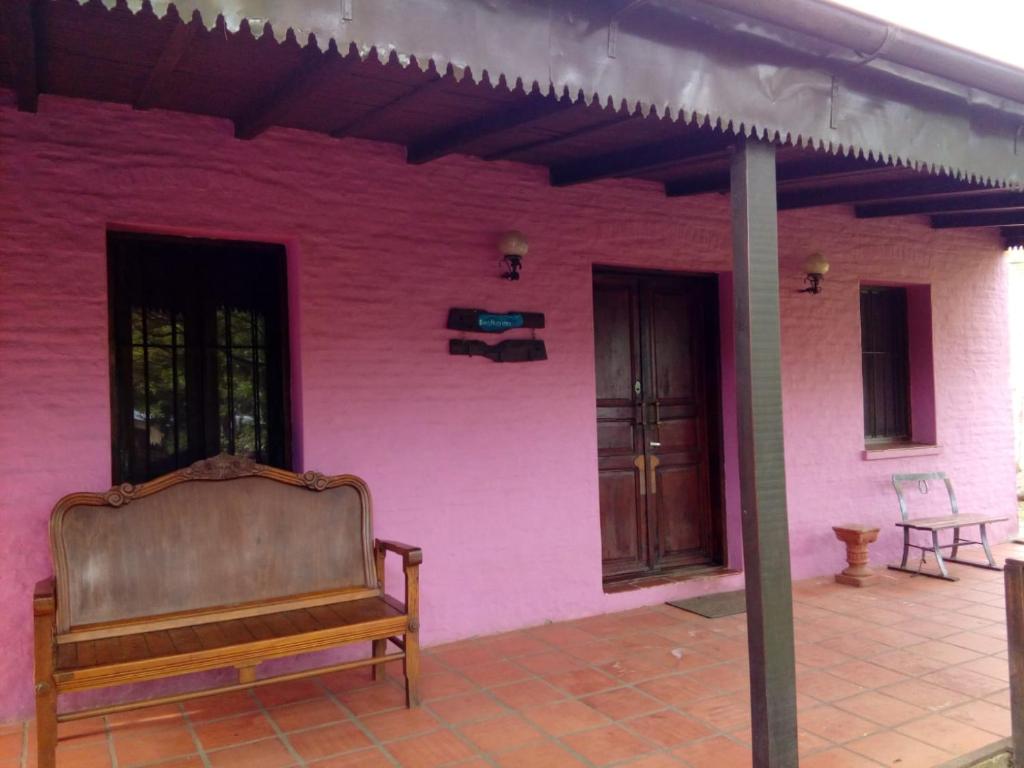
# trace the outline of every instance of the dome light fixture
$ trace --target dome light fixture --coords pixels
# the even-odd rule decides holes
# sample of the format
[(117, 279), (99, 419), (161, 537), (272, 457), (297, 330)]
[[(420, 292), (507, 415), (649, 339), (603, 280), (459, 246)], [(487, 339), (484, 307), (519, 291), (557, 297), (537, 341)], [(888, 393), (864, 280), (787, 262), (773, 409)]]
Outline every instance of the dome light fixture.
[(523, 258), (528, 251), (529, 247), (526, 235), (516, 229), (504, 233), (501, 237), (498, 245), (502, 258), (501, 262), (507, 270), (501, 275), (504, 279), (511, 281), (519, 281)]

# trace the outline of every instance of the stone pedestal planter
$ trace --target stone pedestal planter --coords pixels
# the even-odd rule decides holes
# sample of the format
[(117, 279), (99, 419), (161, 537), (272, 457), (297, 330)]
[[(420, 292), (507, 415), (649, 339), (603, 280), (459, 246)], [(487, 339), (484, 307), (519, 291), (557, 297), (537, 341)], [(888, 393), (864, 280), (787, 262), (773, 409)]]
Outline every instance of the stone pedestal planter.
[(845, 543), (847, 549), (846, 558), (849, 566), (834, 577), (838, 583), (859, 587), (869, 586), (878, 577), (869, 566), (868, 545), (877, 540), (880, 528), (856, 524), (845, 524), (832, 527), (837, 539)]

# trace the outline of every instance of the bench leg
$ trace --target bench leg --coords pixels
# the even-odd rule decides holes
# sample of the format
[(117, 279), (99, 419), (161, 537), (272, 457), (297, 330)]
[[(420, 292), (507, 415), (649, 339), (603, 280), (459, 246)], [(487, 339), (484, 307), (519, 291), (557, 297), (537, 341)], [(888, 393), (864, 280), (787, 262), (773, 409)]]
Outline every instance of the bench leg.
[(412, 708), (419, 706), (419, 688), (420, 654), (418, 631), (411, 631), (405, 634), (405, 651), (404, 667), (406, 686), (407, 707)]
[(943, 578), (950, 579), (941, 551), (939, 541), (937, 530), (932, 530), (932, 536), (933, 550), (939, 570)]
[[(372, 656), (378, 658), (386, 655), (387, 639), (377, 640), (372, 641)], [(377, 681), (383, 679), (385, 675), (384, 664), (376, 664), (372, 666), (372, 680)]]
[(951, 551), (950, 559), (956, 559), (958, 554), (959, 545), (960, 537), (960, 528), (956, 526), (953, 530), (953, 545)]
[(35, 691), (37, 746), (37, 768), (56, 768), (56, 753), (58, 737), (57, 710), (57, 694), (53, 678), (54, 657), (52, 616), (35, 616)]
[(910, 544), (910, 533), (909, 528), (903, 527), (903, 549), (900, 569), (906, 569), (908, 560)]
[(980, 536), (982, 545), (989, 564), (993, 568), (997, 567), (988, 541), (987, 532), (987, 525), (983, 522), (980, 526)]

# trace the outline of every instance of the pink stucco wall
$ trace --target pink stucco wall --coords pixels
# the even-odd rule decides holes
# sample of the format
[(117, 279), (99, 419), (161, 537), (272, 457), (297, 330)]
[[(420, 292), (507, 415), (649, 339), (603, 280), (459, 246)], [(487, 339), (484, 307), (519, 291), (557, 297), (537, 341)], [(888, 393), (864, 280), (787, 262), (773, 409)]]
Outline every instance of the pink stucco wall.
[[(105, 230), (120, 227), (284, 242), (289, 248), (297, 437), (301, 467), (362, 475), (374, 492), (376, 533), (422, 545), (423, 631), (427, 644), (742, 586), (741, 575), (608, 595), (602, 591), (598, 523), (591, 300), (592, 264), (719, 272), (730, 269), (728, 207), (722, 196), (670, 201), (654, 184), (612, 181), (568, 189), (549, 188), (544, 169), (452, 157), (419, 168), (405, 165), (402, 148), (275, 130), (253, 142), (236, 141), (225, 121), (46, 97), (37, 116), (15, 112), (10, 94), (0, 92), (0, 648), (0, 722), (30, 711), (30, 593), (33, 582), (51, 573), (45, 529), (52, 502), (70, 490), (105, 488), (111, 482)], [(844, 519), (879, 522), (884, 532), (874, 554), (881, 562), (897, 552), (890, 472), (946, 468), (954, 475), (964, 508), (1012, 513), (1014, 506), (1005, 266), (995, 235), (930, 230), (920, 221), (858, 221), (844, 208), (783, 213), (780, 223), (786, 457), (794, 575), (834, 572), (843, 561), (829, 526)], [(934, 315), (935, 388), (940, 456), (873, 462), (863, 461), (858, 286), (865, 280), (931, 284)], [(444, 316), (451, 305), (545, 311), (549, 362), (509, 366), (447, 356)], [(495, 237), (508, 227), (525, 230), (532, 244), (520, 284), (499, 281)], [(735, 416), (726, 409), (729, 538), (732, 562), (738, 562), (739, 513), (735, 479)], [(825, 252), (833, 267), (821, 296), (799, 294), (801, 261), (815, 249)]]

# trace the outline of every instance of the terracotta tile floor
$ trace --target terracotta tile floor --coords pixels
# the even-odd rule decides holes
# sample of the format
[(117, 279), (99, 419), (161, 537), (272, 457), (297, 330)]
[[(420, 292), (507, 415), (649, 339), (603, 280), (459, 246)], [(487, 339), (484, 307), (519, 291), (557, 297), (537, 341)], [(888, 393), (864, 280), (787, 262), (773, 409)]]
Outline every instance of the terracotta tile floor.
[[(744, 617), (709, 620), (662, 605), (546, 626), (429, 649), (424, 654), (423, 707), (405, 711), (398, 669), (388, 671), (388, 680), (372, 684), (366, 671), (350, 672), (61, 726), (60, 768), (233, 768), (436, 766), (527, 768), (590, 766), (722, 768), (750, 765), (750, 725)], [(880, 585), (864, 590), (840, 586), (827, 578), (798, 582), (794, 588), (801, 761), (805, 767), (934, 766), (1009, 735), (1010, 720), (1001, 574), (954, 566), (962, 581), (951, 583), (883, 571)], [(30, 768), (35, 764), (32, 723), (0, 726), (0, 768)], [(1024, 557), (1024, 547), (1004, 545), (1000, 555)]]

